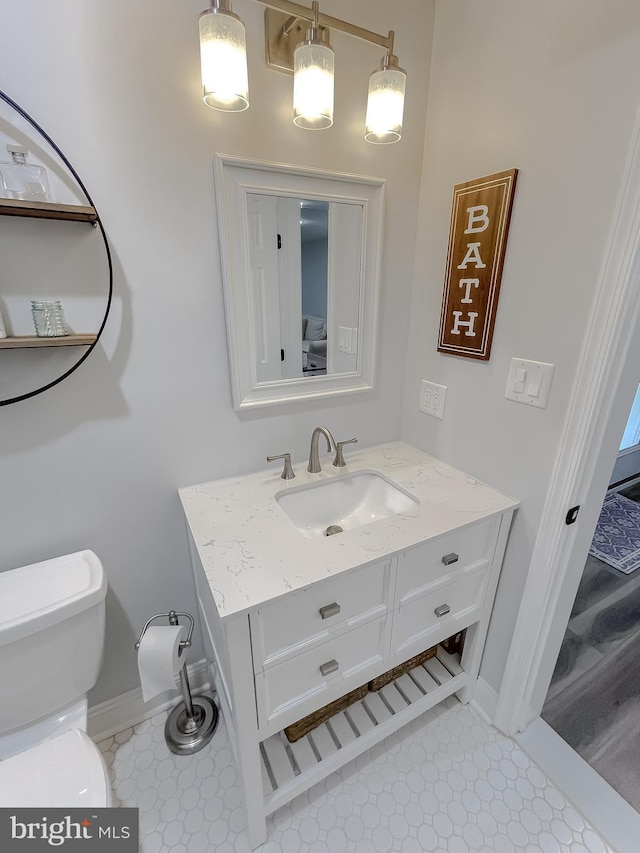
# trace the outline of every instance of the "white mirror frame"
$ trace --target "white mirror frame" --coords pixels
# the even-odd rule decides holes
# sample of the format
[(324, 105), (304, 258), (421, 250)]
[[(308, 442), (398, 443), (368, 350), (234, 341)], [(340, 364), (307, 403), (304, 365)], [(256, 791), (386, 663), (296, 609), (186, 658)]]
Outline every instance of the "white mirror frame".
[[(214, 162), (218, 224), (233, 404), (236, 411), (373, 390), (376, 368), (381, 259), (384, 210), (384, 179), (332, 172), (240, 158), (232, 155), (216, 154)], [(362, 209), (362, 232), (360, 274), (358, 283), (359, 302), (357, 366), (353, 372), (264, 382), (257, 382), (255, 342), (252, 338), (248, 307), (251, 303), (252, 280), (249, 253), (249, 226), (247, 196), (255, 191), (277, 196), (308, 198), (359, 205)]]

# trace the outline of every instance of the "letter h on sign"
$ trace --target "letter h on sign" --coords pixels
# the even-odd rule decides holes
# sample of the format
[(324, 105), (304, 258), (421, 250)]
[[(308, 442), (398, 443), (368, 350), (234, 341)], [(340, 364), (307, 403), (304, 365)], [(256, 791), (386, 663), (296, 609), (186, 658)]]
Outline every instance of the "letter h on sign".
[(517, 174), (516, 168), (459, 185), (454, 188), (448, 257), (437, 351), (484, 360), (489, 359)]

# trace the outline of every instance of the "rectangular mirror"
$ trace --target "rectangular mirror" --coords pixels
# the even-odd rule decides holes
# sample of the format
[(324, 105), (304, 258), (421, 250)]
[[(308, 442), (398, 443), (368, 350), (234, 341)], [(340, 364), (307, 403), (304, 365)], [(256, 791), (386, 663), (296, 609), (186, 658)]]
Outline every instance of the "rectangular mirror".
[(383, 215), (384, 180), (248, 160), (218, 154), (215, 161), (216, 192), (233, 402), (236, 410), (370, 390), (374, 381)]

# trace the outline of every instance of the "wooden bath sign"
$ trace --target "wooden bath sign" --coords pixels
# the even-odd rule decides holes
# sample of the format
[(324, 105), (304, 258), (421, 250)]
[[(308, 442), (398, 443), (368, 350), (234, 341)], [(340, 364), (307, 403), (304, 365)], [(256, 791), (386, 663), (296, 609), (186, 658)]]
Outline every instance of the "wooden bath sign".
[(489, 360), (513, 200), (518, 169), (506, 171), (454, 186), (448, 255), (439, 334), (438, 351), (483, 360)]

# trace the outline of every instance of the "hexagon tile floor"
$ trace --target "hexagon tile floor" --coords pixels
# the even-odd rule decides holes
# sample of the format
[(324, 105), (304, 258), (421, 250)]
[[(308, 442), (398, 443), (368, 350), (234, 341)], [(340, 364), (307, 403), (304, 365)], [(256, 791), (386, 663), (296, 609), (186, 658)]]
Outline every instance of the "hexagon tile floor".
[[(260, 849), (263, 853), (423, 853), (473, 853), (610, 853), (614, 852), (514, 742), (486, 724), (474, 710), (451, 697), (270, 816), (267, 841)], [(210, 745), (192, 757), (171, 755), (163, 739), (164, 713), (99, 743), (111, 772), (115, 805), (140, 807), (141, 853), (248, 853), (243, 800), (228, 734), (223, 719)]]

